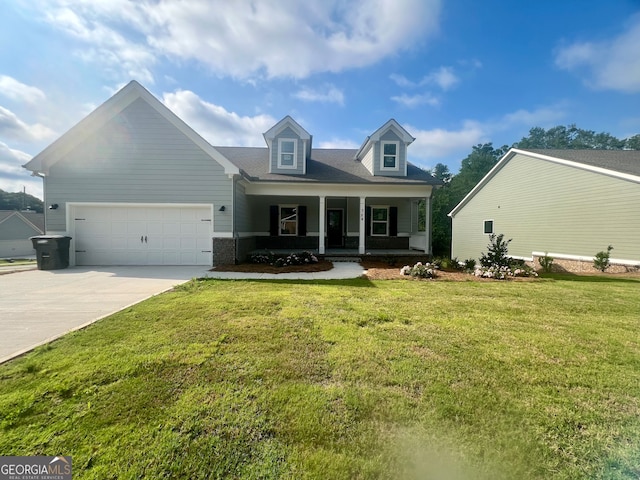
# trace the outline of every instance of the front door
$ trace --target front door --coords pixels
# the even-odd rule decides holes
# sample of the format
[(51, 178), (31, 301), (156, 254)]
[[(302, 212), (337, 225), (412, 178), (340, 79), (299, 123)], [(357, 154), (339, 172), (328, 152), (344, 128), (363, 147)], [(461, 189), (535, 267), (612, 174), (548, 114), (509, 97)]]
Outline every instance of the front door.
[(328, 248), (344, 247), (343, 224), (343, 210), (339, 209), (329, 209), (327, 212), (327, 244)]

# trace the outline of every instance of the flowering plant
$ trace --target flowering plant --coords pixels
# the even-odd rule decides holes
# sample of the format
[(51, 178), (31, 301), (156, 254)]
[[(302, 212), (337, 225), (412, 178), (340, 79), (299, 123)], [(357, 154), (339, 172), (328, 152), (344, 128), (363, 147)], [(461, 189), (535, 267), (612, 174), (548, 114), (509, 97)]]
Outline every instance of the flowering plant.
[(420, 278), (435, 278), (437, 275), (436, 271), (438, 267), (434, 264), (429, 263), (423, 264), (422, 262), (418, 262), (413, 266), (405, 265), (400, 271), (402, 275), (410, 276)]
[(537, 277), (538, 275), (533, 268), (525, 265), (525, 266), (512, 267), (492, 265), (487, 267), (484, 266), (478, 267), (474, 270), (474, 274), (476, 277), (487, 278), (492, 278), (500, 280), (505, 280), (511, 277)]

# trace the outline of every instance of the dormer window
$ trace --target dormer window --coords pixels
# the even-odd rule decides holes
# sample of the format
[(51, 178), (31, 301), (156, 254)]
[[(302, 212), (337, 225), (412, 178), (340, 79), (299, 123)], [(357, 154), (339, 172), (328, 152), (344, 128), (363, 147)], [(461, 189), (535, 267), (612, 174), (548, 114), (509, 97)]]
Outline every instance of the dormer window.
[(289, 169), (294, 169), (298, 166), (296, 164), (297, 154), (297, 141), (294, 139), (279, 138), (278, 143), (278, 168)]
[(381, 144), (381, 153), (382, 151), (380, 170), (392, 170), (397, 171), (399, 168), (399, 161), (398, 157), (399, 147), (399, 142), (387, 142), (383, 141)]

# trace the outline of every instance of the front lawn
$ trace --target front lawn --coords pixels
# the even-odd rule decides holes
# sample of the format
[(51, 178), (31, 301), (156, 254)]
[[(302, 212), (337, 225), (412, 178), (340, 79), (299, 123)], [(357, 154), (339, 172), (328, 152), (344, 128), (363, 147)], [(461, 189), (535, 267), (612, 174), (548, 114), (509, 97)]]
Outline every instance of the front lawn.
[(315, 282), (198, 280), (126, 310), (0, 367), (0, 455), (72, 455), (75, 478), (91, 478), (454, 479), (518, 479), (639, 478), (640, 470), (640, 280), (600, 277), (553, 277), (530, 282), (429, 282), (352, 280)]

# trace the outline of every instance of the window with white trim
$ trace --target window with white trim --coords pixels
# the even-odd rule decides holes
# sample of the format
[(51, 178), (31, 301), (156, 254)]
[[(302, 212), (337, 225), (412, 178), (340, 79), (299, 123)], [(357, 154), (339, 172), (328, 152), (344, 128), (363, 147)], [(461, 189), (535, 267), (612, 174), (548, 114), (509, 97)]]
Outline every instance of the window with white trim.
[(399, 142), (387, 142), (383, 141), (381, 144), (381, 157), (380, 170), (399, 170)]
[(388, 236), (389, 228), (389, 206), (371, 206), (371, 236)]
[(493, 229), (494, 227), (494, 221), (492, 220), (484, 220), (483, 225), (483, 233), (489, 235), (494, 233)]
[(289, 169), (296, 169), (297, 149), (297, 141), (294, 139), (279, 138), (278, 143), (278, 168)]
[(279, 232), (280, 236), (296, 236), (298, 233), (298, 205), (281, 205), (279, 208)]

